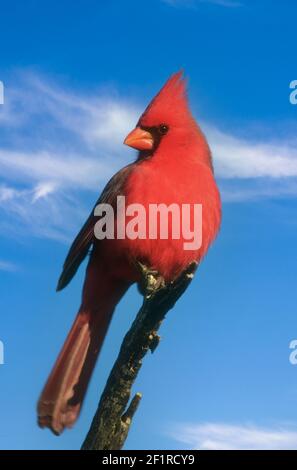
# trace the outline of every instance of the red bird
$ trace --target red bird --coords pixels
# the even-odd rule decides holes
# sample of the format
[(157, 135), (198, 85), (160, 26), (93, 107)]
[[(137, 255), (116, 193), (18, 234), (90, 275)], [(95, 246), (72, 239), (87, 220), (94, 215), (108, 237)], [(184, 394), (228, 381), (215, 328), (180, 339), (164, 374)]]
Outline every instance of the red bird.
[(166, 281), (172, 280), (194, 260), (200, 261), (218, 232), (221, 219), (221, 206), (220, 197), (214, 177), (211, 155), (206, 139), (192, 116), (187, 102), (185, 82), (180, 71), (170, 78), (142, 114), (136, 127), (123, 142), (139, 151), (137, 159), (114, 175), (103, 191), (97, 203), (108, 203), (116, 207), (117, 195), (125, 196), (127, 205), (135, 203), (142, 204), (146, 209), (151, 204), (202, 204), (202, 244), (198, 250), (184, 250), (184, 239), (149, 239), (97, 239), (94, 234), (94, 227), (98, 219), (92, 212), (74, 241), (66, 258), (56, 290), (61, 290), (69, 283), (92, 246), (83, 289), (81, 305), (73, 325), (44, 388), (38, 403), (39, 426), (49, 428), (56, 434), (60, 434), (65, 427), (71, 427), (77, 419), (88, 384), (116, 305), (130, 286), (141, 279), (136, 264), (137, 260), (160, 273)]

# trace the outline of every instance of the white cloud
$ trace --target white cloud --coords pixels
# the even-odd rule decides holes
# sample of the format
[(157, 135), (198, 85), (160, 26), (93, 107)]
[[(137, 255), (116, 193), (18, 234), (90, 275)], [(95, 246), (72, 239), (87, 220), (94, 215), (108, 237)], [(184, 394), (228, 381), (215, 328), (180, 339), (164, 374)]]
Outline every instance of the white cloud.
[(0, 187), (0, 211), (1, 215), (0, 224), (0, 232), (8, 236), (16, 238), (20, 241), (28, 235), (34, 235), (69, 243), (74, 234), (77, 229), (78, 221), (82, 221), (88, 212), (88, 208), (84, 208), (70, 191), (54, 190), (54, 186), (50, 182), (46, 184), (39, 184), (34, 187), (25, 188), (17, 189), (19, 188), (4, 186)]
[(203, 423), (197, 424), (179, 426), (171, 435), (178, 441), (189, 446), (189, 448), (201, 450), (297, 450), (297, 429), (280, 426), (273, 428), (262, 427), (248, 424), (238, 425), (222, 423)]
[(91, 189), (96, 189), (105, 180), (110, 176), (115, 167), (115, 160), (107, 157), (106, 161), (99, 159), (97, 160), (91, 156), (59, 154), (53, 152), (41, 150), (35, 152), (30, 150), (24, 151), (4, 150), (0, 148), (0, 175), (10, 180), (27, 182), (46, 181), (50, 180), (58, 184), (57, 186)]
[[(104, 145), (104, 150), (109, 149), (116, 149), (132, 126), (136, 123), (138, 116), (138, 112), (136, 106), (121, 99), (111, 89), (107, 95), (105, 91), (83, 96), (70, 90), (64, 89), (46, 81), (35, 75), (27, 75), (27, 81), (33, 94), (29, 100), (29, 109), (36, 113), (46, 113), (60, 126), (64, 129), (74, 133), (83, 140), (85, 146), (89, 145), (89, 150), (94, 150), (98, 149), (102, 151), (102, 145)], [(39, 97), (38, 101), (39, 105), (36, 110), (36, 92)]]
[[(7, 86), (5, 106), (0, 107), (0, 208), (1, 212), (0, 231), (12, 233), (20, 222), (27, 233), (64, 240), (71, 228), (79, 226), (89, 212), (82, 205), (81, 191), (96, 191), (92, 199), (94, 203), (103, 186), (116, 170), (133, 158), (133, 154), (122, 145), (123, 139), (135, 124), (138, 116), (136, 106), (122, 101), (111, 89), (108, 94), (101, 92), (85, 95), (67, 89), (33, 74), (21, 73), (19, 77), (15, 76), (14, 87)], [(42, 213), (47, 213), (47, 219)]]
[(36, 202), (37, 201), (41, 198), (45, 198), (50, 194), (54, 192), (56, 188), (56, 186), (54, 183), (50, 182), (42, 182), (37, 185), (34, 191), (32, 202)]
[(297, 147), (296, 143), (289, 140), (284, 142), (277, 141), (265, 142), (254, 142), (253, 139), (249, 141), (232, 136), (210, 127), (205, 126), (212, 151), (215, 158), (215, 164), (217, 175), (223, 178), (258, 178), (269, 177), (274, 178), (297, 177)]

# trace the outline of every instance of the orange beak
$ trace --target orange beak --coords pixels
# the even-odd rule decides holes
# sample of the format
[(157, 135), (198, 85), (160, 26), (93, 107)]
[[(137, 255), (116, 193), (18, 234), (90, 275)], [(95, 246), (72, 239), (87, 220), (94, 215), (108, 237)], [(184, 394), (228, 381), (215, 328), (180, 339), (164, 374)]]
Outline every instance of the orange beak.
[(135, 129), (130, 132), (124, 141), (124, 144), (129, 146), (138, 150), (148, 150), (153, 148), (154, 142), (153, 137), (151, 133), (140, 128), (141, 127), (136, 127)]

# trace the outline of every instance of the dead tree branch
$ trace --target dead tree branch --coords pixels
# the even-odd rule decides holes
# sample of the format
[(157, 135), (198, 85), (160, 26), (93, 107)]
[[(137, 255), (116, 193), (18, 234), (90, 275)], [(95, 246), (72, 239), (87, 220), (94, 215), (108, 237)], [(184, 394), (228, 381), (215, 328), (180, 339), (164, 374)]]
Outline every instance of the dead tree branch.
[(159, 344), (160, 338), (157, 333), (159, 328), (167, 313), (186, 289), (191, 281), (198, 264), (194, 262), (173, 282), (166, 284), (158, 274), (141, 265), (143, 284), (144, 301), (130, 329), (124, 339), (117, 359), (112, 369), (101, 397), (89, 431), (82, 446), (82, 450), (114, 450), (122, 448), (126, 440), (133, 417), (141, 400), (141, 394), (137, 393), (128, 405), (131, 393), (131, 389), (141, 367), (143, 358), (149, 350), (153, 352)]

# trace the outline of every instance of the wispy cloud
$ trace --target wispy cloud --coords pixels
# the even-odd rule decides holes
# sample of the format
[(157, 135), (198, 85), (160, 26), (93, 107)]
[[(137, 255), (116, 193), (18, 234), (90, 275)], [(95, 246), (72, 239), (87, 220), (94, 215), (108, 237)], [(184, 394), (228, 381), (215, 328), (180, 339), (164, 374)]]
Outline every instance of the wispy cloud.
[(0, 186), (0, 211), (1, 215), (0, 224), (0, 233), (13, 237), (17, 236), (21, 238), (30, 235), (40, 236), (65, 242), (69, 242), (71, 236), (76, 228), (78, 220), (83, 220), (85, 215), (85, 211), (77, 198), (74, 197), (70, 192), (61, 190), (55, 191), (51, 182), (47, 183), (39, 183), (35, 187), (18, 189), (14, 187), (4, 186)]
[(267, 141), (255, 141), (252, 137), (249, 141), (224, 133), (217, 129), (205, 126), (207, 133), (215, 159), (216, 169), (219, 176), (223, 178), (258, 178), (269, 177), (274, 178), (297, 177), (297, 149), (296, 140), (279, 141), (275, 140)]
[(112, 172), (116, 167), (116, 159), (106, 155), (105, 159), (101, 157), (97, 159), (87, 154), (85, 156), (77, 153), (57, 153), (53, 150), (26, 151), (18, 150), (0, 149), (0, 175), (8, 179), (15, 181), (23, 182), (54, 181), (56, 190), (61, 187), (94, 189), (110, 176)]
[(252, 137), (243, 139), (215, 128), (206, 124), (204, 128), (212, 150), (216, 175), (220, 180), (220, 187), (224, 201), (237, 202), (248, 200), (255, 200), (261, 198), (293, 197), (297, 195), (297, 146), (296, 139), (291, 136), (282, 139), (268, 138), (260, 140)]
[(13, 87), (7, 87), (6, 102), (0, 109), (0, 136), (1, 140), (0, 153), (0, 208), (1, 214), (0, 231), (11, 232), (21, 223), (26, 229), (25, 233), (44, 236), (57, 239), (65, 239), (82, 220), (86, 215), (82, 201), (82, 191), (94, 191), (98, 194), (102, 186), (117, 169), (131, 159), (132, 154), (121, 145), (126, 133), (136, 124), (138, 107), (119, 98), (116, 92), (100, 90), (89, 95), (73, 91), (34, 74), (21, 74)]
[(248, 424), (237, 425), (222, 423), (201, 423), (203, 424), (186, 425), (180, 426), (171, 434), (177, 441), (187, 445), (189, 448), (201, 450), (297, 450), (297, 432), (296, 428), (290, 428), (281, 426), (273, 428), (262, 427)]

